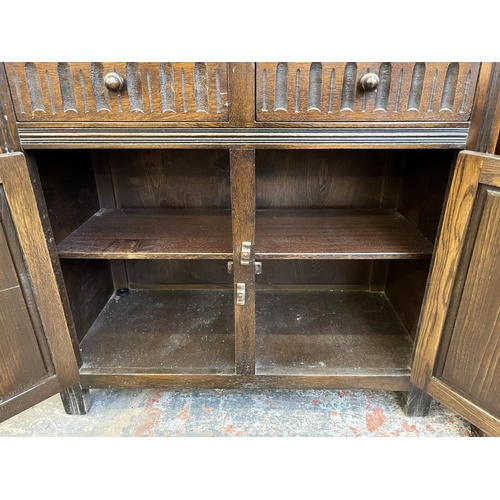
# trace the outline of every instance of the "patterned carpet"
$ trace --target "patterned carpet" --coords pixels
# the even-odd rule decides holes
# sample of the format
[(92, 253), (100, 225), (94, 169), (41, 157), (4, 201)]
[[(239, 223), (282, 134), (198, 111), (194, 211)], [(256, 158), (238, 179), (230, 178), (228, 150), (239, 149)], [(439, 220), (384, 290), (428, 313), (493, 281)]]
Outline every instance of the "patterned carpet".
[(203, 436), (226, 437), (255, 436), (310, 437), (314, 436), (335, 437), (381, 436), (385, 437), (470, 436), (470, 427), (468, 423), (440, 404), (433, 402), (429, 417), (405, 417), (400, 405), (400, 394), (381, 391), (325, 390), (188, 390), (181, 390), (168, 392), (153, 390), (92, 390), (92, 407), (88, 415), (70, 416), (65, 414), (59, 395), (51, 398), (0, 425), (0, 436), (140, 436), (144, 437), (165, 436)]

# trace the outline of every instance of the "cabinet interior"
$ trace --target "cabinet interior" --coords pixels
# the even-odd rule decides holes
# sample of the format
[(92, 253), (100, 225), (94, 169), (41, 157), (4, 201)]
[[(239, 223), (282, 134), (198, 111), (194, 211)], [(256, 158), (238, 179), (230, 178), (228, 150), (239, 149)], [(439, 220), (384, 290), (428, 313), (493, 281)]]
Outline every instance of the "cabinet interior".
[[(256, 150), (255, 169), (256, 191), (256, 221), (255, 260), (262, 263), (262, 273), (256, 276), (256, 375), (361, 375), (409, 377), (410, 360), (434, 244), (455, 152), (447, 150), (278, 150)], [(235, 332), (233, 279), (226, 266), (233, 258), (229, 151), (212, 149), (114, 150), (41, 150), (33, 152), (40, 177), (83, 358), (82, 372), (116, 373), (235, 374)], [(131, 290), (125, 297), (115, 294), (122, 287)]]

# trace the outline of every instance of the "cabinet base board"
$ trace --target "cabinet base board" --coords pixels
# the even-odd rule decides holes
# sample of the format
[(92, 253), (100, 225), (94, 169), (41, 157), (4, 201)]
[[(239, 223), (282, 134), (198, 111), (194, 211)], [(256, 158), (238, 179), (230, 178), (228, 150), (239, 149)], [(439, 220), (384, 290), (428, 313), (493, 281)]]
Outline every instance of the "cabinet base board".
[(104, 373), (98, 370), (80, 370), (82, 387), (93, 388), (128, 388), (132, 389), (145, 388), (162, 388), (168, 390), (195, 388), (211, 389), (213, 388), (257, 390), (262, 389), (362, 389), (400, 391), (409, 391), (411, 387), (409, 374), (393, 376), (389, 375), (353, 376), (273, 376), (263, 375), (251, 376), (229, 375), (183, 375), (152, 373)]

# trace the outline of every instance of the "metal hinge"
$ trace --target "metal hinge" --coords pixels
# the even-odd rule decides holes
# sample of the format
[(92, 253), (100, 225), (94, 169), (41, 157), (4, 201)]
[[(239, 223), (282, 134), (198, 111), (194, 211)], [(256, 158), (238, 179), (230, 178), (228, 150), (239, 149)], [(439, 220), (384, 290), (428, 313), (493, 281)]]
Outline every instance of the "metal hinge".
[[(262, 262), (254, 262), (255, 268), (255, 274), (258, 275), (262, 274)], [(228, 274), (233, 274), (233, 270), (234, 266), (233, 261), (228, 261), (227, 264), (227, 270)]]
[(246, 287), (244, 283), (237, 283), (237, 299), (236, 301), (237, 305), (245, 305), (246, 293)]
[(251, 242), (245, 241), (243, 241), (241, 247), (241, 254), (240, 261), (241, 265), (248, 265), (250, 264), (251, 254)]

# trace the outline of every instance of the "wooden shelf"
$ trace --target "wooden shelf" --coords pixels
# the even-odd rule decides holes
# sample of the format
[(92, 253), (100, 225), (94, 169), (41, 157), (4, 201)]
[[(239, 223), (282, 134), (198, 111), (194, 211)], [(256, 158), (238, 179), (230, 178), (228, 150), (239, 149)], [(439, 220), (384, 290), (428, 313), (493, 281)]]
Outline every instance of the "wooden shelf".
[(432, 254), (433, 246), (415, 227), (396, 210), (349, 210), (345, 209), (295, 210), (258, 210), (256, 220), (256, 259), (403, 259), (428, 258)]
[(80, 373), (99, 375), (108, 374), (121, 375), (147, 373), (176, 374), (234, 374), (235, 367), (234, 346), (233, 290), (133, 290), (125, 298), (113, 295), (81, 343), (83, 363)]
[(303, 375), (348, 377), (352, 376), (409, 378), (410, 364), (413, 342), (384, 294), (364, 291), (322, 291), (260, 290), (256, 296), (256, 375)]
[(58, 245), (59, 256), (63, 258), (148, 259), (232, 259), (232, 235), (230, 210), (179, 210), (131, 209), (126, 210), (108, 209), (101, 209)]

